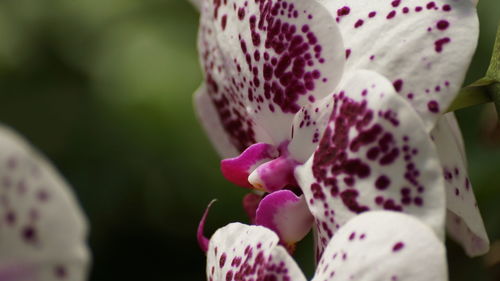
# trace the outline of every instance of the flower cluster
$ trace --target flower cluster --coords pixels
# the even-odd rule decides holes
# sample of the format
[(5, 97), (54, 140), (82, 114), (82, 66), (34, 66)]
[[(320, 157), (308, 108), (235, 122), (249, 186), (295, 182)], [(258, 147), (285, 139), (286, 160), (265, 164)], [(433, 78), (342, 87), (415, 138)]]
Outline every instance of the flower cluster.
[(195, 97), (196, 109), (209, 137), (222, 157), (221, 171), (230, 182), (253, 190), (243, 201), (254, 226), (231, 224), (217, 231), (209, 241), (198, 235), (207, 252), (207, 277), (211, 280), (306, 280), (287, 252), (313, 228), (315, 236), (318, 266), (314, 280), (356, 279), (371, 280), (445, 280), (447, 275), (445, 252), (443, 245), (445, 230), (472, 256), (484, 254), (488, 249), (489, 243), (466, 170), (466, 158), (461, 134), (453, 114), (444, 114), (458, 92), (477, 42), (478, 23), (475, 5), (471, 0), (416, 0), (372, 1), (350, 0), (194, 0), (200, 11), (199, 52), (205, 78)]

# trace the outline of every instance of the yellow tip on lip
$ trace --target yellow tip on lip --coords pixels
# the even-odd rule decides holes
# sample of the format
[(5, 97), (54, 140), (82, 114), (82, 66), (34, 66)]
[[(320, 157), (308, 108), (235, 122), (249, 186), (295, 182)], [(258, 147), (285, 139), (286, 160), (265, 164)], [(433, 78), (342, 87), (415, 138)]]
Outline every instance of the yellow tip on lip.
[(254, 188), (255, 189), (260, 191), (267, 192), (267, 191), (261, 183), (251, 183)]
[(295, 252), (296, 248), (296, 243), (292, 242), (288, 242), (284, 241), (284, 246), (289, 253), (292, 254)]

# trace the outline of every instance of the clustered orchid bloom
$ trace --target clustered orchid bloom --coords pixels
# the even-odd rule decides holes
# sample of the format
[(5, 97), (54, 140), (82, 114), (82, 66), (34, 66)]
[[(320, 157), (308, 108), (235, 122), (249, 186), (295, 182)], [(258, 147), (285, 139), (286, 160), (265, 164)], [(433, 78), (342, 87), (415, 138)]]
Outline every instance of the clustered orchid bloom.
[(51, 164), (29, 146), (26, 141), (10, 129), (0, 125), (0, 281), (45, 281), (60, 280), (79, 281), (84, 280), (87, 274), (87, 267), (89, 259), (89, 252), (86, 245), (87, 222), (84, 216), (68, 186)]
[[(405, 213), (413, 216), (432, 229), (440, 240), (444, 240), (444, 228), (472, 257), (488, 251), (489, 243), (467, 174), (464, 145), (453, 113), (443, 115), (458, 92), (477, 42), (478, 24), (475, 3), (470, 0), (407, 1), (315, 0), (199, 0), (194, 3), (200, 9), (199, 51), (205, 78), (194, 99), (200, 119), (213, 143), (222, 157), (221, 168), (225, 177), (235, 184), (258, 191), (245, 198), (244, 203), (253, 223), (273, 230), (290, 251), (314, 224), (317, 260), (327, 253), (336, 236), (357, 216), (368, 211), (385, 210)], [(375, 225), (384, 219), (385, 213), (378, 212), (369, 216)], [(218, 235), (232, 237), (232, 230), (221, 230)], [(396, 221), (406, 221), (407, 216), (397, 216)], [(223, 280), (222, 275), (215, 275), (214, 280)]]

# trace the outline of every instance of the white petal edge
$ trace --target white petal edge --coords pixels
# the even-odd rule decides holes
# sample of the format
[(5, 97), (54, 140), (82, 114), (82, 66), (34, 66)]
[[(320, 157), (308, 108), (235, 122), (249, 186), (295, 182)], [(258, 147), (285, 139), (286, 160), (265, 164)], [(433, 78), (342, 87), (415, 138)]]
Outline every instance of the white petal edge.
[(431, 229), (419, 220), (409, 215), (395, 212), (383, 211), (375, 211), (362, 214), (354, 218), (344, 225), (329, 243), (317, 268), (315, 276), (312, 281), (356, 280), (371, 281), (385, 280), (400, 281), (407, 280), (418, 281), (424, 281), (435, 280), (444, 281), (448, 279), (446, 253), (444, 245)]
[(446, 203), (448, 211), (446, 221), (447, 230), (450, 236), (460, 244), (461, 244), (469, 256), (476, 256), (484, 254), (489, 251), (489, 240), (472, 187), (467, 170), (465, 151), (463, 145), (463, 139), (459, 127), (452, 112), (443, 116), (438, 122), (431, 134), (436, 145), (441, 162), (446, 189)]
[(0, 124), (0, 258), (4, 264), (11, 265), (10, 269), (17, 268), (20, 274), (32, 274), (37, 280), (44, 281), (65, 279), (64, 280), (78, 281), (86, 279), (89, 253), (86, 243), (87, 229), (87, 221), (68, 185), (50, 163), (36, 151), (19, 135), (7, 127)]
[(227, 135), (222, 126), (212, 101), (207, 93), (205, 83), (199, 87), (194, 96), (194, 103), (198, 119), (202, 124), (205, 133), (208, 135), (209, 139), (221, 158), (228, 158), (237, 156), (239, 153), (235, 146), (232, 145)]
[(327, 96), (315, 103), (302, 107), (300, 111), (295, 116), (292, 125), (292, 129), (291, 140), (288, 146), (288, 149), (292, 158), (299, 162), (303, 163), (309, 158), (316, 148), (328, 123), (332, 108), (331, 103), (331, 97)]

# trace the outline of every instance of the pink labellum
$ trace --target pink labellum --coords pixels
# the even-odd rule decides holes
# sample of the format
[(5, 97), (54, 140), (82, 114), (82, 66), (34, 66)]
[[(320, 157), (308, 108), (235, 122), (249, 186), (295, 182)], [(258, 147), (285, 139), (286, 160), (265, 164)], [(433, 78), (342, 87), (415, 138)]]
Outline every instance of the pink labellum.
[(248, 178), (252, 171), (261, 164), (271, 160), (278, 156), (278, 152), (272, 145), (265, 143), (256, 143), (247, 148), (242, 154), (235, 158), (225, 159), (221, 161), (221, 170), (225, 178), (236, 185), (243, 187), (252, 188), (252, 185), (248, 182)]
[(309, 232), (313, 223), (313, 217), (308, 208), (303, 196), (299, 197), (289, 190), (281, 190), (272, 193), (265, 197), (260, 203), (256, 213), (256, 224), (264, 226), (276, 232), (280, 238), (280, 242), (286, 246), (288, 250), (293, 250), (295, 243), (303, 239), (305, 235)]
[(257, 189), (262, 190), (269, 192), (273, 192), (281, 189), (285, 187), (297, 186), (294, 174), (294, 169), (299, 163), (292, 159), (291, 158), (283, 156), (263, 164), (253, 171), (248, 178), (249, 183)]

